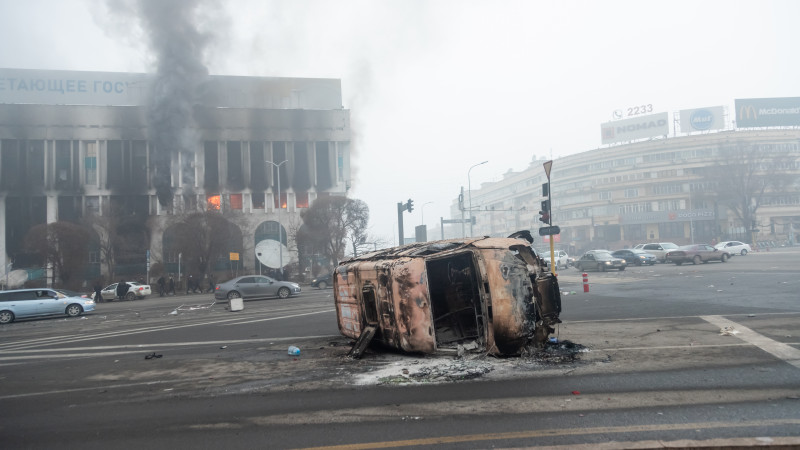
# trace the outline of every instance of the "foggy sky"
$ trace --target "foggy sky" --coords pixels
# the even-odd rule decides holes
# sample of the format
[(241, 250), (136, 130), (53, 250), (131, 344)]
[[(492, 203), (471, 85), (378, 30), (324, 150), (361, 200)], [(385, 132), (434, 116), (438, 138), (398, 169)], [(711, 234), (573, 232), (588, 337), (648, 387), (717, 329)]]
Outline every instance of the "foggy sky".
[[(471, 171), (471, 185), (500, 179), (507, 170), (523, 171), (535, 156), (555, 158), (600, 147), (600, 124), (611, 119), (612, 110), (652, 103), (656, 112), (720, 105), (732, 106), (734, 98), (799, 96), (800, 65), (794, 55), (800, 32), (794, 22), (800, 15), (800, 3), (792, 1), (755, 2), (735, 1), (575, 1), (565, 2), (424, 0), (360, 1), (287, 0), (283, 1), (233, 0), (220, 2), (225, 12), (208, 18), (208, 30), (225, 29), (223, 36), (209, 45), (206, 62), (210, 74), (231, 75), (341, 78), (345, 105), (352, 113), (354, 178), (351, 196), (365, 200), (371, 209), (372, 234), (391, 242), (396, 239), (396, 203), (413, 197), (417, 209), (404, 217), (407, 237), (420, 222), (420, 207), (427, 202), (423, 216), (430, 227), (449, 214), (450, 203), (467, 184), (467, 171), (474, 163), (490, 160)], [(156, 72), (157, 63), (139, 26), (110, 13), (107, 3), (99, 0), (0, 0), (0, 60), (3, 67), (60, 70)]]

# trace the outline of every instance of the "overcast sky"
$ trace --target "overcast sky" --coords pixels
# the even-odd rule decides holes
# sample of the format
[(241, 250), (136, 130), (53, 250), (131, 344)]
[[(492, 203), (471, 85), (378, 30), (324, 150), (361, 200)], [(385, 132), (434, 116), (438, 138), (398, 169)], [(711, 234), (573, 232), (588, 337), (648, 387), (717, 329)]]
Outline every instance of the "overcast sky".
[[(341, 78), (345, 108), (351, 110), (353, 134), (353, 175), (351, 196), (365, 200), (371, 209), (372, 235), (396, 243), (396, 203), (413, 198), (416, 211), (405, 215), (406, 236), (413, 236), (413, 227), (420, 224), (423, 203), (425, 223), (434, 227), (441, 216), (448, 218), (451, 202), (468, 183), (467, 172), (472, 165), (489, 160), (470, 172), (473, 189), (483, 182), (499, 180), (507, 170), (524, 170), (534, 157), (556, 158), (600, 147), (600, 124), (610, 120), (613, 110), (651, 103), (656, 113), (719, 105), (732, 107), (735, 98), (800, 96), (800, 63), (796, 53), (800, 39), (800, 2), (794, 1), (423, 1), (220, 0), (203, 25), (217, 31), (206, 61), (210, 74), (229, 75)], [(101, 0), (0, 0), (0, 67), (61, 70), (153, 72), (153, 58), (135, 21), (109, 12), (109, 3)], [(132, 0), (112, 0), (118, 5)]]

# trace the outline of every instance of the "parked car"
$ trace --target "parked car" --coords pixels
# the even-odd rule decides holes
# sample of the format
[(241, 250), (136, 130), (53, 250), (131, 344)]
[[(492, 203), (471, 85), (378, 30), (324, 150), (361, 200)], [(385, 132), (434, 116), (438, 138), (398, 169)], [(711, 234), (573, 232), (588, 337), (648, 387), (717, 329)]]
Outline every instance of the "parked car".
[(324, 289), (332, 285), (332, 273), (326, 273), (328, 274), (323, 274), (315, 278), (311, 282), (311, 286), (321, 289)]
[[(150, 285), (144, 284), (139, 284), (138, 282), (126, 281), (125, 283), (129, 285), (128, 291), (125, 296), (125, 299), (131, 301), (137, 299), (142, 299), (152, 293)], [(118, 283), (113, 283), (102, 289), (101, 294), (104, 301), (112, 301), (117, 299), (116, 290)], [(95, 294), (91, 293), (91, 298), (94, 299)]]
[(624, 259), (629, 265), (632, 264), (638, 266), (645, 264), (650, 265), (654, 265), (656, 262), (656, 256), (639, 249), (623, 249), (612, 252), (612, 256)]
[(621, 271), (625, 270), (627, 264), (624, 259), (615, 257), (608, 251), (597, 250), (593, 250), (584, 254), (579, 260), (575, 261), (575, 268), (580, 271), (592, 270), (603, 271), (614, 269)]
[(747, 253), (752, 251), (750, 245), (739, 241), (725, 241), (717, 243), (714, 247), (718, 249), (727, 252), (731, 256), (739, 255), (743, 256), (747, 255)]
[[(562, 268), (567, 269), (570, 265), (570, 259), (568, 255), (565, 251), (561, 250), (554, 250), (554, 257), (556, 268)], [(548, 249), (547, 251), (541, 252), (540, 255), (544, 260), (546, 267), (549, 267), (550, 261), (550, 253)]]
[(75, 296), (68, 296), (53, 289), (40, 289), (25, 289), (0, 291), (0, 324), (10, 323), (19, 318), (65, 314), (71, 317), (79, 316), (84, 312), (93, 311), (96, 303), (91, 299)]
[(640, 248), (637, 246), (633, 248), (638, 249), (642, 250), (655, 256), (658, 262), (666, 262), (666, 255), (669, 251), (678, 249), (677, 245), (671, 242), (663, 242), (661, 243), (649, 243), (643, 244)]
[(284, 281), (279, 281), (263, 275), (248, 275), (238, 277), (216, 285), (215, 292), (215, 299), (229, 299), (240, 298), (244, 299), (261, 298), (276, 296), (284, 299), (301, 292), (300, 286), (296, 283)]
[(90, 294), (81, 293), (74, 291), (66, 289), (56, 288), (54, 288), (54, 290), (65, 295), (69, 297), (74, 297), (91, 298)]
[(729, 259), (729, 253), (715, 248), (707, 244), (693, 244), (691, 245), (683, 246), (676, 250), (672, 250), (667, 253), (667, 261), (680, 265), (684, 263), (691, 262), (695, 265), (701, 263), (706, 263), (712, 260), (718, 260), (724, 263)]

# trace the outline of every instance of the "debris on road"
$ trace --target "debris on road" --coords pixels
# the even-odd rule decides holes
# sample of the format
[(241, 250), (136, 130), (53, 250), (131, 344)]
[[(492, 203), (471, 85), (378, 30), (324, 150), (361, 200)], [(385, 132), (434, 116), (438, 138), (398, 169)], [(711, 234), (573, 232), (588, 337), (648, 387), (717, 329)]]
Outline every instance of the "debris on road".
[(726, 326), (720, 330), (720, 335), (727, 336), (733, 336), (739, 333), (738, 329), (737, 331), (733, 326)]
[(158, 354), (154, 352), (151, 353), (145, 356), (146, 361), (147, 360), (159, 358), (162, 358), (163, 355), (162, 354)]

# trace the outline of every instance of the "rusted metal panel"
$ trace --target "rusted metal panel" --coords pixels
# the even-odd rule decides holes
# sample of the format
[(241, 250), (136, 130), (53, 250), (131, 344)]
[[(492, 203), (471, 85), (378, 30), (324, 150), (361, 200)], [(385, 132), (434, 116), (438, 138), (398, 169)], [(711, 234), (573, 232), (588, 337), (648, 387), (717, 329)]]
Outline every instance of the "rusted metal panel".
[(356, 340), (367, 326), (377, 326), (373, 341), (406, 352), (433, 353), (442, 348), (452, 348), (463, 343), (474, 342), (479, 351), (495, 354), (514, 354), (534, 340), (543, 342), (559, 320), (560, 298), (555, 277), (547, 271), (542, 261), (524, 240), (517, 238), (488, 238), (484, 237), (412, 244), (371, 253), (340, 263), (334, 280), (335, 300), (340, 332)]

